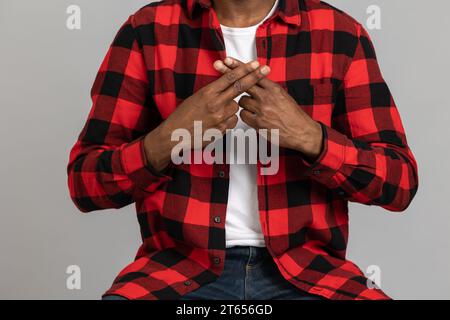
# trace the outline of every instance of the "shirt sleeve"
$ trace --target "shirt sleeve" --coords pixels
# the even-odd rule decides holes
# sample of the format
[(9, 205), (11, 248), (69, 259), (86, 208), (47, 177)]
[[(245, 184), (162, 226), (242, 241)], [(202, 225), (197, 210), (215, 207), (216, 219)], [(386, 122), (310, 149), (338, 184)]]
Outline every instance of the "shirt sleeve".
[(134, 202), (139, 197), (149, 192), (153, 192), (158, 185), (171, 178), (155, 171), (146, 161), (143, 140), (144, 135), (161, 122), (160, 116), (152, 101), (152, 97), (149, 93), (149, 85), (142, 50), (133, 23), (132, 15), (118, 32), (104, 60), (96, 77), (91, 93), (93, 104), (85, 125), (70, 153), (68, 168), (68, 183), (71, 197), (76, 205), (81, 211), (86, 212), (100, 209), (119, 208)]
[(331, 127), (321, 123), (324, 135), (324, 148), (322, 153), (314, 163), (303, 162), (308, 167), (307, 175), (336, 192), (340, 196), (348, 200), (369, 205), (377, 205), (392, 211), (402, 211), (407, 208), (415, 195), (418, 187), (418, 176), (416, 160), (408, 146), (401, 119), (390, 91), (381, 74), (373, 45), (369, 36), (362, 26), (358, 25), (358, 41), (354, 56), (349, 66), (338, 94)]

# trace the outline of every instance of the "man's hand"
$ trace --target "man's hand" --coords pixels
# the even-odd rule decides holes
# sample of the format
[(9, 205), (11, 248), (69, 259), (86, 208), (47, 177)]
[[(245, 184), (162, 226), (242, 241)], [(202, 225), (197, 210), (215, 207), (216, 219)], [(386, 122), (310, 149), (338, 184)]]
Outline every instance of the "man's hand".
[[(262, 78), (257, 84), (245, 91), (251, 96), (243, 96), (238, 103), (243, 109), (240, 114), (242, 120), (250, 126), (256, 129), (279, 129), (279, 143), (281, 147), (287, 148), (300, 151), (307, 157), (309, 161), (314, 161), (321, 153), (323, 146), (323, 134), (320, 124), (314, 120), (299, 107), (297, 103), (281, 86), (266, 78)], [(229, 57), (223, 61), (217, 61), (213, 64), (217, 70), (225, 74), (241, 67), (243, 63), (236, 59)]]
[(172, 148), (179, 142), (171, 141), (172, 132), (177, 129), (186, 129), (190, 131), (192, 138), (194, 130), (194, 121), (202, 121), (202, 130), (207, 130), (213, 128), (219, 129), (223, 132), (236, 126), (238, 119), (236, 114), (239, 109), (238, 105), (233, 99), (251, 88), (271, 71), (267, 66), (260, 66), (257, 60), (246, 64), (241, 64), (228, 72), (215, 81), (209, 84), (182, 102), (168, 118), (159, 126), (145, 137), (144, 143), (147, 160), (156, 170), (160, 171), (166, 167), (170, 161)]

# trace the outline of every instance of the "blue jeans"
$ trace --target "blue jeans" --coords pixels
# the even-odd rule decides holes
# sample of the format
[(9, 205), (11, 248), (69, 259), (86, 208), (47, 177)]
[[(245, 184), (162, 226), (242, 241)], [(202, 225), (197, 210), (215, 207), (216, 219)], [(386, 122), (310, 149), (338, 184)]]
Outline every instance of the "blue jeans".
[[(248, 247), (234, 247), (226, 250), (226, 258), (223, 272), (217, 280), (183, 296), (180, 300), (269, 300), (273, 299), (282, 300), (321, 300), (325, 298), (304, 292), (299, 289), (284, 279), (266, 248)], [(124, 298), (116, 296), (107, 296), (103, 300), (124, 300)]]

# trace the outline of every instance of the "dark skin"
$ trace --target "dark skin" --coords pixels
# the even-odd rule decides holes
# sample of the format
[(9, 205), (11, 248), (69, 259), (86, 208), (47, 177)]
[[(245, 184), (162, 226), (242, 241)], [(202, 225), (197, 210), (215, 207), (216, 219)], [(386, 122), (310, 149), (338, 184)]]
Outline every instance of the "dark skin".
[[(163, 171), (171, 161), (171, 151), (179, 142), (171, 140), (172, 132), (177, 129), (187, 129), (193, 138), (194, 121), (202, 121), (203, 130), (218, 129), (223, 133), (228, 129), (232, 129), (236, 126), (238, 119), (237, 114), (240, 105), (243, 109), (240, 114), (242, 120), (255, 129), (279, 129), (279, 146), (301, 151), (311, 162), (320, 155), (322, 148), (322, 132), (320, 125), (299, 108), (294, 100), (281, 86), (266, 78), (270, 71), (269, 66), (260, 66), (258, 61), (253, 61), (245, 64), (233, 58), (229, 57), (223, 61), (214, 62), (214, 68), (223, 74), (220, 78), (204, 87), (182, 102), (170, 116), (144, 138), (144, 146), (147, 160), (152, 167), (159, 171)], [(243, 27), (255, 25), (265, 17), (274, 4), (274, 0), (224, 0), (213, 2), (214, 8), (221, 24), (233, 27)], [(251, 97), (242, 97), (237, 103), (233, 100), (244, 92), (247, 92)]]
[(258, 61), (253, 61), (246, 64), (242, 64), (233, 70), (223, 75), (215, 81), (202, 88), (182, 102), (169, 117), (145, 137), (144, 144), (147, 160), (156, 170), (161, 171), (168, 165), (171, 159), (171, 151), (179, 143), (176, 141), (171, 141), (172, 132), (177, 129), (186, 129), (191, 133), (192, 139), (195, 139), (194, 134), (194, 121), (202, 121), (202, 130), (215, 129), (219, 129), (223, 134), (228, 129), (234, 128), (238, 122), (238, 118), (236, 114), (239, 110), (239, 106), (233, 99), (251, 88), (260, 80), (270, 72), (270, 68), (266, 66), (260, 66)]
[(221, 24), (226, 26), (240, 28), (255, 25), (262, 21), (270, 11), (276, 0), (216, 0), (212, 1), (214, 9)]

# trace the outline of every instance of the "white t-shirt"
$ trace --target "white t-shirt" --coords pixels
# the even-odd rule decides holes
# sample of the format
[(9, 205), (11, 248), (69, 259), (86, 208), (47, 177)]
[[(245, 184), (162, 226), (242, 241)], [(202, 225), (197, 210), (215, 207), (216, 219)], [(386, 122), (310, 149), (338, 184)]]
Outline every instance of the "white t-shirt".
[[(225, 228), (226, 232), (226, 247), (241, 246), (249, 246), (264, 247), (265, 243), (259, 219), (257, 187), (257, 168), (256, 164), (230, 164), (230, 175), (229, 192), (227, 208)], [(256, 47), (256, 31), (259, 25), (272, 15), (276, 9), (279, 0), (276, 0), (274, 5), (266, 17), (259, 23), (253, 26), (242, 28), (234, 28), (221, 25), (227, 56), (233, 57), (245, 63), (249, 62), (257, 58)], [(244, 160), (235, 162), (241, 163), (245, 161), (245, 155), (232, 153), (229, 158)], [(236, 128), (241, 128), (245, 130), (250, 128), (239, 118)], [(238, 102), (242, 95), (234, 99)]]

